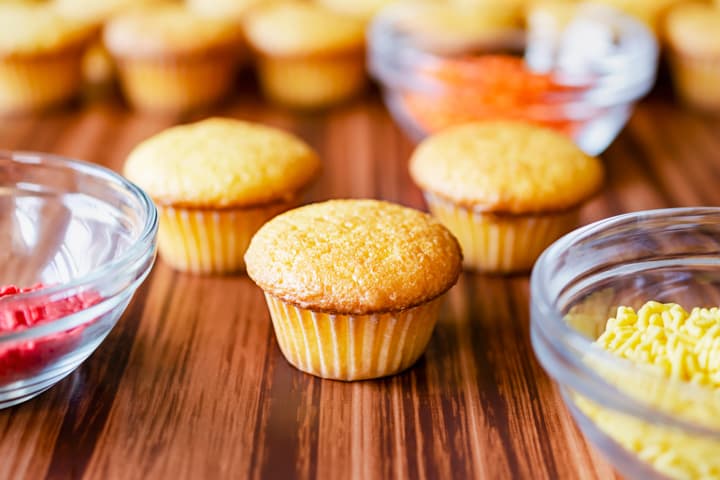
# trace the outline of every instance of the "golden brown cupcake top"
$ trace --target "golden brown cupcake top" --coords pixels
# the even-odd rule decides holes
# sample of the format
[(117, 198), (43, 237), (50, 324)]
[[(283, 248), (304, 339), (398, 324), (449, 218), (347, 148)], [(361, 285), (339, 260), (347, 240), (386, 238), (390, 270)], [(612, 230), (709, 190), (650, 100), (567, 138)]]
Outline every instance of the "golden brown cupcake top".
[(264, 54), (276, 56), (296, 56), (319, 55), (361, 50), (364, 46), (364, 22), (355, 18), (340, 14), (316, 4), (297, 2), (280, 2), (261, 7), (251, 12), (245, 22), (245, 32), (249, 42), (255, 49)]
[(249, 12), (260, 5), (274, 1), (275, 0), (186, 0), (187, 7), (199, 14), (215, 17), (241, 19)]
[(199, 122), (170, 128), (140, 143), (129, 155), (124, 170), (126, 176), (145, 190), (158, 203), (178, 206), (219, 208), (256, 205), (285, 199), (292, 196), (314, 179), (319, 172), (320, 162), (314, 151), (305, 143), (289, 133), (270, 127), (231, 119), (212, 118)]
[(593, 0), (595, 3), (606, 4), (634, 17), (643, 23), (655, 33), (659, 33), (662, 20), (672, 6), (689, 1), (687, 0)]
[(373, 200), (334, 200), (305, 206), (282, 214), (264, 225), (253, 238), (245, 257), (248, 274), (265, 292), (302, 308), (340, 314), (364, 314), (403, 310), (432, 300), (446, 291), (456, 282), (461, 270), (462, 255), (458, 243), (448, 230), (427, 214), (391, 203)]
[(84, 46), (96, 32), (94, 24), (64, 17), (48, 5), (0, 4), (0, 57), (19, 55), (35, 55), (51, 53), (63, 50), (67, 48), (78, 48)]
[(316, 0), (317, 3), (337, 12), (352, 16), (366, 21), (371, 19), (375, 14), (385, 6), (397, 0), (354, 0), (350, 1), (346, 0)]
[(416, 150), (411, 160), (410, 171), (414, 180), (421, 188), (453, 202), (476, 210), (518, 214), (557, 211), (574, 207), (598, 191), (603, 180), (603, 167), (599, 160), (584, 153), (568, 138), (551, 130), (516, 122), (478, 122), (450, 128), (428, 138)]
[(720, 9), (709, 5), (691, 3), (678, 6), (671, 11), (667, 17), (666, 32), (668, 40), (673, 48), (688, 55), (717, 57), (720, 53)]
[(52, 0), (52, 4), (60, 14), (72, 18), (101, 23), (115, 15), (128, 10), (154, 4), (166, 3), (171, 0)]
[(124, 56), (140, 57), (189, 55), (222, 49), (240, 48), (243, 43), (242, 32), (235, 20), (214, 18), (197, 15), (181, 5), (167, 4), (168, 5), (149, 6), (124, 13), (112, 19), (105, 27), (104, 36), (105, 45), (112, 53)]

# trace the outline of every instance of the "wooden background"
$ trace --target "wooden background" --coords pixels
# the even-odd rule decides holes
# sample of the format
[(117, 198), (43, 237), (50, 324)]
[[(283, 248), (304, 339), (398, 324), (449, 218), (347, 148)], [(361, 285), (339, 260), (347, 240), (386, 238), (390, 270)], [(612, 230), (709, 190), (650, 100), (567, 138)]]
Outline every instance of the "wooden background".
[[(368, 479), (400, 477), (418, 479), (450, 478), (615, 479), (614, 470), (584, 441), (561, 402), (560, 396), (533, 356), (528, 335), (528, 277), (488, 277), (466, 273), (452, 291), (425, 357), (410, 371), (388, 379), (349, 384), (322, 380), (297, 372), (285, 362), (277, 346), (261, 292), (245, 277), (199, 277), (173, 272), (160, 260), (122, 319), (98, 351), (73, 374), (46, 393), (23, 405), (0, 411), (0, 479), (77, 478), (278, 478)], [(584, 221), (645, 208), (718, 204), (720, 197), (720, 121), (684, 111), (674, 105), (666, 88), (641, 104), (628, 127), (603, 157), (610, 173), (607, 188), (584, 212)], [(296, 132), (321, 152), (325, 172), (306, 200), (342, 197), (376, 197), (424, 209), (421, 195), (406, 173), (412, 146), (386, 113), (376, 93), (326, 114), (298, 116), (263, 104), (249, 85), (224, 107), (210, 113), (269, 123)], [(0, 148), (46, 151), (87, 160), (119, 169), (135, 143), (173, 124), (198, 119), (205, 115), (166, 118), (133, 114), (113, 97), (38, 117), (0, 120)]]

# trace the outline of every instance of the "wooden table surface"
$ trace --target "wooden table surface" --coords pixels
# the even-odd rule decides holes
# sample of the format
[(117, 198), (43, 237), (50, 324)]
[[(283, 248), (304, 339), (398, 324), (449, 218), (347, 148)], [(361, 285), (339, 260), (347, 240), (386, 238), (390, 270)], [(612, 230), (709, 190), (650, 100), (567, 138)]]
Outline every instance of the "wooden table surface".
[[(274, 478), (373, 479), (378, 478), (611, 479), (617, 474), (582, 437), (562, 403), (558, 392), (536, 361), (529, 342), (528, 315), (529, 290), (527, 277), (491, 277), (465, 273), (451, 292), (426, 354), (413, 369), (389, 379), (352, 383), (325, 381), (299, 372), (287, 364), (278, 349), (262, 294), (246, 276), (202, 277), (174, 272), (160, 260), (107, 340), (76, 372), (42, 395), (22, 405), (0, 411), (0, 479), (77, 478)], [(627, 128), (603, 156), (610, 175), (606, 191), (585, 208), (584, 221), (645, 208), (718, 204), (720, 200), (720, 121), (683, 111), (662, 91), (640, 105)], [(300, 116), (263, 104), (248, 86), (231, 103), (211, 113), (267, 123), (294, 131), (321, 152), (325, 172), (307, 196), (307, 201), (341, 197), (376, 197), (424, 209), (421, 194), (408, 177), (407, 162), (413, 146), (391, 120), (375, 94), (326, 114)], [(45, 151), (87, 160), (120, 169), (128, 152), (139, 141), (175, 123), (200, 119), (203, 115), (166, 118), (130, 113), (115, 99), (93, 102), (38, 117), (0, 120), (0, 148)]]

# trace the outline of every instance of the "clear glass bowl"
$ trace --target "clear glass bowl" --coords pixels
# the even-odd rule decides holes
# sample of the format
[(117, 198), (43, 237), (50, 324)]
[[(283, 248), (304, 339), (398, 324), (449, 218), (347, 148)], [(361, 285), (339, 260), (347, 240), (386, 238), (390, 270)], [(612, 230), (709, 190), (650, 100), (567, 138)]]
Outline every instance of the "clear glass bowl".
[(680, 478), (720, 478), (720, 391), (672, 380), (612, 355), (593, 344), (620, 305), (638, 307), (650, 300), (679, 304), (687, 308), (720, 306), (720, 208), (684, 208), (638, 212), (607, 219), (577, 230), (560, 239), (545, 251), (536, 264), (531, 277), (531, 334), (534, 350), (543, 367), (559, 385), (566, 403), (584, 434), (625, 477), (641, 479)]
[[(413, 18), (429, 16), (423, 9), (437, 8), (437, 2), (427, 0), (393, 4), (380, 12), (369, 27), (368, 63), (372, 74), (381, 83), (386, 104), (396, 120), (414, 140), (418, 141), (436, 131), (452, 125), (475, 121), (501, 119), (525, 121), (555, 129), (568, 135), (587, 153), (595, 155), (604, 151), (622, 129), (631, 114), (634, 103), (652, 89), (657, 69), (658, 46), (652, 33), (638, 21), (607, 6), (587, 4), (579, 7), (572, 21), (566, 24), (542, 16), (529, 18), (527, 31), (508, 29), (460, 41), (450, 33), (452, 40), (438, 41), (436, 33), (432, 39), (414, 29)], [(458, 7), (461, 16), (471, 17), (479, 13), (461, 10), (479, 7)]]
[[(0, 408), (20, 403), (42, 392), (70, 373), (95, 350), (119, 319), (138, 287), (153, 267), (156, 249), (157, 213), (154, 205), (146, 194), (114, 172), (99, 166), (45, 154), (0, 151), (0, 285), (12, 284), (25, 287), (41, 283), (47, 287), (36, 292), (0, 297), (0, 322), (7, 321), (8, 312), (40, 310), (55, 319), (18, 330), (0, 329)], [(78, 312), (57, 316), (77, 297), (89, 299)]]

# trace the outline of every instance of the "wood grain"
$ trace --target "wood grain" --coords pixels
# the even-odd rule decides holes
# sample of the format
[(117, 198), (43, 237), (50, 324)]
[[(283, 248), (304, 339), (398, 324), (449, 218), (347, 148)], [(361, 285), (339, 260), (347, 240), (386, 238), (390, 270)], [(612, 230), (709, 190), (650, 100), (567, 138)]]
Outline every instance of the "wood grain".
[[(613, 469), (585, 442), (562, 404), (560, 396), (534, 358), (529, 341), (528, 314), (529, 292), (527, 277), (494, 277), (465, 274), (453, 289), (425, 356), (408, 372), (383, 380), (349, 384), (322, 380), (297, 372), (285, 362), (277, 347), (261, 293), (245, 276), (197, 277), (174, 272), (160, 261), (121, 321), (97, 352), (66, 380), (30, 402), (0, 412), (0, 478), (173, 478), (311, 478), (334, 479), (408, 478), (419, 479), (454, 478), (616, 479)], [(0, 120), (0, 148), (46, 151), (76, 157), (118, 169), (135, 143), (173, 124), (217, 114), (263, 122), (292, 130), (312, 144), (324, 158), (324, 174), (308, 193), (306, 201), (340, 197), (377, 197), (424, 209), (423, 199), (408, 177), (407, 160), (413, 147), (396, 127), (375, 94), (325, 114), (300, 116), (260, 103), (253, 87), (243, 87), (234, 100), (211, 112), (173, 118), (135, 115), (111, 98), (36, 117)], [(641, 105), (629, 125), (603, 157), (608, 168), (608, 188), (584, 210), (583, 220), (590, 221), (617, 213), (648, 208), (717, 204), (720, 200), (720, 120), (702, 117), (677, 108), (662, 92)]]

